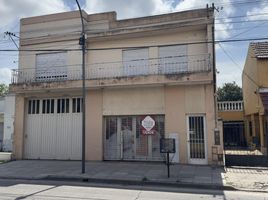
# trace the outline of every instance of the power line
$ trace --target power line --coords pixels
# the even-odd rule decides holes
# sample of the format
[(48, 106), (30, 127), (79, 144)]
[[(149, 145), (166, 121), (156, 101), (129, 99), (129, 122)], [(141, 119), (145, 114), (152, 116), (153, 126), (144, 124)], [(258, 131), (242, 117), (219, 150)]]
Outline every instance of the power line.
[[(257, 22), (268, 21), (267, 19), (265, 20), (249, 20), (231, 21), (227, 21), (215, 22), (215, 24), (228, 24), (237, 23), (241, 23), (245, 22), (246, 23)], [(256, 13), (258, 14), (254, 14), (245, 16), (233, 16), (222, 18), (215, 18), (215, 20), (220, 20), (236, 18), (240, 18), (252, 16), (268, 15), (268, 13)], [(37, 37), (34, 37), (34, 39), (41, 39), (45, 37), (60, 36), (62, 36), (62, 34), (49, 34), (41, 36)], [(41, 31), (42, 30), (36, 30), (32, 31), (23, 31), (19, 32), (22, 34), (27, 33), (37, 33)], [(99, 32), (103, 32), (103, 30), (102, 29), (98, 29), (96, 30), (86, 30), (89, 32), (94, 32), (98, 33)], [(192, 24), (188, 25), (182, 25), (179, 27), (185, 27), (194, 26), (197, 24)], [(68, 34), (72, 34), (79, 33), (79, 31), (71, 31), (73, 32), (68, 32)], [(6, 40), (1, 43), (7, 42), (5, 43), (8, 43), (11, 41), (6, 41)], [(15, 37), (19, 38), (19, 37), (15, 35)], [(33, 38), (28, 38), (31, 39)]]
[[(268, 20), (260, 24), (253, 27), (251, 26), (236, 28), (229, 28), (219, 29), (215, 29), (216, 32), (224, 31), (228, 30), (232, 31), (233, 30), (241, 30), (250, 29), (258, 27), (263, 24), (268, 22)], [(0, 39), (0, 44), (5, 44), (12, 43), (12, 41), (4, 39)], [(65, 45), (60, 45), (60, 46), (70, 46), (68, 45), (67, 45), (63, 44)], [(19, 39), (14, 39), (15, 41), (19, 41)], [(58, 44), (53, 46), (59, 46)], [(267, 28), (265, 27), (260, 27), (263, 28)], [(61, 35), (59, 34), (57, 34), (57, 35)], [(243, 21), (246, 22), (248, 21)], [(56, 33), (55, 35), (56, 37)], [(50, 34), (49, 36), (51, 36)], [(38, 36), (37, 38), (39, 38)]]
[[(236, 16), (232, 16), (219, 18), (215, 18), (215, 20), (222, 20), (227, 19), (238, 18), (242, 18), (255, 16), (259, 16), (268, 15), (268, 13), (255, 13), (257, 14), (246, 15)], [(40, 32), (44, 30), (33, 30), (31, 31), (27, 31), (13, 32), (16, 33), (22, 33), (20, 34), (27, 33), (31, 33)], [(104, 30), (102, 29), (95, 29), (93, 30), (86, 30), (89, 31), (100, 31), (100, 32)], [(246, 3), (260, 2), (262, 1), (251, 1), (249, 2), (243, 2)], [(73, 32), (68, 32), (71, 33), (78, 33), (81, 31), (71, 31)], [(219, 4), (222, 5), (226, 5), (226, 3), (222, 3), (224, 4)], [(53, 34), (56, 35), (63, 35), (61, 34)], [(236, 2), (234, 3), (230, 3), (233, 4), (238, 3)], [(249, 20), (245, 21), (246, 22)], [(243, 21), (238, 21), (241, 22)], [(46, 36), (41, 36), (44, 37)], [(223, 23), (222, 21), (221, 23)], [(228, 21), (227, 23), (229, 23)]]
[[(227, 6), (227, 7), (239, 5), (240, 6), (247, 6), (251, 4), (265, 3), (268, 2), (268, 0), (257, 0), (253, 1), (255, 0), (241, 1), (235, 1), (227, 2), (223, 3), (222, 0), (219, 0), (222, 2), (214, 2), (215, 6), (216, 7), (223, 6)], [(193, 7), (188, 8), (190, 9), (199, 9), (203, 7), (201, 6), (195, 6)], [(208, 3), (206, 2), (205, 1), (204, 6)], [(175, 5), (177, 6), (180, 4)]]
[[(230, 21), (223, 21), (213, 23), (215, 24), (222, 24), (239, 23), (244, 23), (242, 22), (250, 23), (259, 22), (268, 21), (268, 19), (258, 19), (254, 20), (248, 20)], [(37, 36), (39, 37), (34, 37), (36, 39), (39, 38), (49, 37), (56, 36), (60, 36), (64, 35), (60, 33), (56, 34), (51, 34), (47, 33), (47, 35)], [(100, 33), (108, 30), (99, 29), (97, 30), (93, 29), (95, 30), (86, 30), (89, 34), (90, 32), (95, 33)], [(34, 31), (29, 31), (17, 32), (21, 34), (30, 33), (39, 33), (43, 31), (39, 30), (36, 30)], [(198, 25), (200, 24), (190, 24), (188, 25), (181, 25), (178, 27), (186, 27)], [(232, 19), (232, 17), (227, 17), (223, 18), (215, 19), (216, 20)], [(79, 31), (70, 31), (72, 32), (68, 32), (68, 34), (72, 34), (79, 33)], [(212, 23), (206, 23), (209, 25), (214, 24)], [(253, 16), (259, 16), (257, 15), (250, 15)], [(114, 29), (110, 29), (111, 32)], [(32, 39), (32, 37), (28, 39)]]
[(255, 26), (248, 29), (237, 34), (233, 36), (231, 37), (234, 38), (243, 34), (249, 32), (258, 27), (259, 27), (268, 22), (268, 21), (266, 22), (264, 22)]
[[(258, 20), (248, 20), (230, 21), (226, 21), (216, 22), (213, 24), (218, 25), (230, 24), (245, 23), (249, 23), (264, 22), (268, 22), (268, 19), (260, 19)], [(49, 34), (41, 36), (36, 37), (26, 38), (23, 40), (32, 39), (42, 39), (48, 37), (52, 37), (61, 36), (63, 35), (59, 33), (57, 34)], [(178, 28), (188, 27), (193, 26), (200, 25), (197, 23), (193, 23), (195, 24), (183, 25), (178, 26)], [(73, 32), (68, 32), (68, 34), (73, 34), (80, 33), (77, 31), (71, 31)], [(104, 31), (105, 30), (101, 30), (97, 31), (93, 30), (91, 32), (100, 33)], [(37, 33), (41, 31), (39, 31), (31, 31), (28, 33)], [(214, 23), (207, 23), (207, 25), (211, 25)], [(10, 41), (6, 41), (6, 40), (2, 42), (6, 42), (8, 43)], [(90, 32), (90, 31), (88, 32), (89, 34)], [(227, 17), (226, 19), (228, 19)]]
[(222, 2), (220, 3), (215, 3), (215, 5), (222, 5), (220, 6), (228, 5), (226, 6), (231, 5), (246, 5), (250, 4), (263, 3), (268, 2), (267, 0), (254, 0), (256, 1), (252, 0), (247, 0), (249, 1), (232, 1), (228, 3), (227, 2), (223, 3)]
[(221, 22), (215, 22), (215, 24), (232, 24), (235, 23), (233, 24), (238, 23), (249, 23), (262, 22), (266, 21), (267, 23), (268, 19), (260, 19), (258, 20), (245, 20), (235, 21)]
[(259, 13), (255, 14), (245, 15), (235, 16), (231, 16), (219, 18), (215, 18), (215, 20), (231, 19), (238, 18), (254, 17), (255, 16), (263, 16), (268, 15), (268, 13)]
[[(214, 41), (196, 41), (198, 42), (193, 42), (177, 43), (173, 44), (157, 45), (153, 45), (135, 46), (125, 46), (117, 47), (99, 48), (89, 48), (85, 50), (91, 51), (106, 50), (125, 49), (136, 49), (154, 47), (162, 47), (173, 46), (186, 45), (205, 44), (210, 44)], [(72, 51), (79, 51), (82, 49), (21, 49), (17, 50), (13, 49), (0, 49), (0, 52), (13, 52), (15, 51), (34, 52), (38, 51), (43, 52), (52, 52), (63, 51), (61, 52), (67, 51), (65, 52)], [(215, 43), (227, 43), (240, 42), (253, 41), (268, 40), (267, 36), (262, 38), (250, 38), (238, 39), (220, 40), (215, 40)]]
[(13, 38), (14, 37), (20, 38), (14, 34), (14, 33), (6, 31), (5, 34), (9, 36), (9, 37), (17, 48), (18, 49), (19, 49), (18, 45), (16, 43)]
[[(227, 30), (230, 31), (236, 31), (240, 30), (251, 29), (252, 27), (253, 26), (246, 26), (246, 27), (232, 28), (225, 28), (215, 29), (216, 32), (227, 31)], [(260, 24), (263, 24), (261, 23), (255, 26), (258, 26), (257, 28), (268, 28), (266, 27), (262, 26), (264, 27), (259, 27)], [(267, 23), (268, 22), (264, 22), (262, 23)], [(254, 27), (255, 28), (257, 27)]]
[(256, 84), (256, 81), (249, 76), (251, 75), (249, 75), (244, 71), (241, 69), (239, 65), (233, 58), (223, 47), (219, 42), (220, 49), (221, 48), (224, 53), (232, 62), (238, 69), (242, 71), (242, 75), (243, 74), (249, 78), (249, 80), (251, 80), (258, 88), (259, 86), (257, 82)]

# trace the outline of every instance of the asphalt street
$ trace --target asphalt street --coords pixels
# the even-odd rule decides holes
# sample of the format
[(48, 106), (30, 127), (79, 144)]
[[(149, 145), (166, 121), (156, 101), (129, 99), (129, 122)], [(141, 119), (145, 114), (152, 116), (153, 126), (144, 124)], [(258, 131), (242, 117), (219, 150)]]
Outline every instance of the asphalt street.
[(35, 199), (48, 200), (52, 199), (65, 200), (76, 199), (87, 200), (179, 200), (200, 200), (198, 199), (217, 200), (268, 200), (268, 193), (247, 192), (237, 191), (202, 190), (182, 188), (152, 187), (144, 186), (134, 186), (114, 185), (94, 184), (79, 182), (46, 181), (40, 180), (36, 181), (30, 180), (22, 180), (0, 179), (0, 199), (8, 200), (13, 199), (19, 200), (20, 199)]

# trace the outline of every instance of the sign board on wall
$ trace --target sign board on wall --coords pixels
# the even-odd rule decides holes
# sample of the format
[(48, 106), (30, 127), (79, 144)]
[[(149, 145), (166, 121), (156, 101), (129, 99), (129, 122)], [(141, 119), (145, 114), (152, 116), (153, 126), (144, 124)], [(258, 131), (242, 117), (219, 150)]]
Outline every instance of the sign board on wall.
[(146, 116), (141, 122), (141, 124), (142, 134), (147, 135), (151, 135), (155, 134), (155, 120), (150, 116)]
[(160, 153), (176, 153), (175, 140), (174, 138), (161, 138), (160, 141)]

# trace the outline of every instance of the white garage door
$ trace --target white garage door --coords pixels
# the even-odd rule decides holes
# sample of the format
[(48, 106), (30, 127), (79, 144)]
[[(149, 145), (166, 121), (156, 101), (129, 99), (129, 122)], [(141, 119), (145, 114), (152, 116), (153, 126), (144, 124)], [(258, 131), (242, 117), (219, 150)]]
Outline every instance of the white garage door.
[(25, 127), (25, 159), (40, 159), (77, 160), (81, 160), (81, 143), (82, 121), (81, 107), (82, 103), (82, 98), (55, 98), (51, 99), (29, 99), (26, 107), (27, 109)]

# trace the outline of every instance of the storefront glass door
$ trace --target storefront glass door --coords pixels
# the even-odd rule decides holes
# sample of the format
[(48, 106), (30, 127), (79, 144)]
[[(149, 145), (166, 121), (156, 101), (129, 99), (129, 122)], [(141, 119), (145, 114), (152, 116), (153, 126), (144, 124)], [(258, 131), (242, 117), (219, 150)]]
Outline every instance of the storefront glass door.
[(161, 161), (164, 159), (160, 153), (159, 139), (164, 136), (164, 116), (159, 115), (159, 116), (154, 115), (150, 117), (155, 121), (155, 125), (152, 134), (146, 135), (142, 130), (142, 121), (145, 116), (127, 116), (105, 117), (105, 126), (104, 157), (105, 160), (140, 160)]

